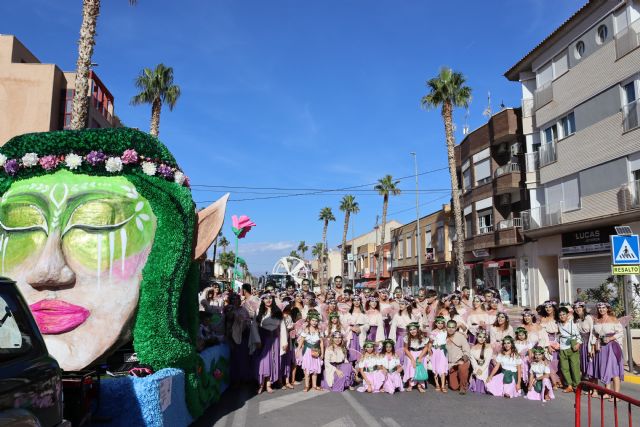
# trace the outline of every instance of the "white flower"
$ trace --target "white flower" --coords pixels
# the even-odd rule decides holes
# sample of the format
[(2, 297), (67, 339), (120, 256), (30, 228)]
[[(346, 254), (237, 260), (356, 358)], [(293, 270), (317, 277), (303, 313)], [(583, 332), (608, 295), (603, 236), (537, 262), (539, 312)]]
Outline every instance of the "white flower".
[(1, 154), (0, 154), (0, 167), (4, 166), (5, 162), (6, 164), (7, 158), (5, 155)]
[(109, 157), (106, 162), (105, 165), (105, 169), (109, 172), (119, 172), (123, 169), (123, 165), (122, 161), (120, 157)]
[(65, 158), (65, 162), (68, 168), (72, 170), (76, 169), (81, 165), (82, 161), (82, 157), (74, 153), (68, 153)]
[(145, 161), (145, 162), (142, 163), (142, 169), (144, 173), (150, 176), (154, 176), (156, 174), (156, 170), (157, 168), (155, 163)]
[(186, 178), (186, 176), (180, 171), (176, 171), (174, 174), (174, 180), (177, 184), (182, 185), (184, 182)]
[(31, 167), (37, 165), (38, 163), (39, 158), (37, 154), (35, 153), (26, 153), (22, 158), (22, 162), (23, 166), (27, 167)]

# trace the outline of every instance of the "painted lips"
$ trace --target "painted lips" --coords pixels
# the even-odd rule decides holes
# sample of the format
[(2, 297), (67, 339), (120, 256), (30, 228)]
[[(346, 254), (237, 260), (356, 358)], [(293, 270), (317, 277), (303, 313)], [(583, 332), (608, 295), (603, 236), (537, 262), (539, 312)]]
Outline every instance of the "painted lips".
[(31, 310), (38, 326), (42, 334), (61, 334), (72, 330), (84, 323), (90, 314), (90, 311), (80, 306), (74, 305), (62, 300), (42, 300), (29, 306)]

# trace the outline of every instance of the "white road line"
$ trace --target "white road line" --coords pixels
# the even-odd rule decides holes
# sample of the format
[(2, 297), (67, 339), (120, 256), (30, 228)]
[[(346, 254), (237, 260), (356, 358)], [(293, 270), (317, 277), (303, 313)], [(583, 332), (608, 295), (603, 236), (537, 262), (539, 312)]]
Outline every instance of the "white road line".
[(387, 417), (385, 417), (381, 419), (383, 423), (389, 427), (401, 427), (394, 419)]
[(227, 414), (214, 423), (214, 427), (226, 427), (227, 422), (229, 418), (229, 414)]
[(382, 427), (380, 423), (376, 419), (349, 393), (340, 393), (343, 397), (365, 422), (369, 427)]
[(259, 403), (259, 414), (262, 415), (272, 411), (276, 410), (310, 399), (324, 394), (320, 392), (298, 392), (296, 393), (289, 394), (279, 397), (270, 399)]
[(348, 416), (346, 416), (333, 421), (329, 423), (323, 425), (322, 427), (356, 427), (356, 425), (352, 419)]
[(232, 425), (232, 427), (245, 427), (248, 409), (248, 401), (245, 401), (242, 407), (236, 410), (234, 414)]

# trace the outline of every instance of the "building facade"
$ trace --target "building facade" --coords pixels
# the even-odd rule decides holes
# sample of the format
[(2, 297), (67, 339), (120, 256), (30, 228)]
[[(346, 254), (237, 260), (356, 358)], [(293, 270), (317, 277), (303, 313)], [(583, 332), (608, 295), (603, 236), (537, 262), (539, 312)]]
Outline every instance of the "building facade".
[[(418, 277), (418, 253), (421, 252), (422, 286), (434, 289), (442, 293), (448, 293), (454, 291), (455, 277), (454, 268), (452, 264), (452, 239), (455, 233), (450, 205), (447, 204), (437, 211), (405, 225), (395, 228), (391, 232), (390, 261), (391, 267), (392, 287), (411, 287), (415, 289), (419, 286)], [(421, 236), (421, 249), (417, 244), (418, 228)]]
[(526, 184), (531, 206), (522, 216), (525, 236), (532, 241), (523, 245), (518, 261), (521, 266), (523, 287), (528, 289), (531, 306), (549, 299), (573, 302), (579, 289), (597, 287), (611, 275), (609, 236), (615, 234), (614, 225), (629, 225), (635, 233), (640, 232), (639, 188), (640, 174), (640, 116), (638, 106), (640, 94), (640, 0), (591, 0), (504, 74), (508, 79), (520, 83), (522, 90), (523, 130), (526, 142)]
[(527, 303), (518, 281), (518, 246), (525, 242), (522, 231), (521, 212), (529, 208), (529, 203), (525, 188), (524, 138), (522, 133), (521, 110), (508, 108), (491, 116), (486, 124), (471, 132), (455, 147), (457, 172), (459, 177), (465, 234), (465, 260), (466, 284), (481, 287), (492, 287), (499, 290), (504, 303), (519, 304)]
[[(75, 73), (62, 71), (54, 64), (43, 64), (13, 35), (0, 35), (0, 146), (15, 136), (25, 133), (67, 129), (71, 121), (72, 102), (74, 94)], [(87, 126), (92, 128), (117, 126), (118, 122), (114, 115), (114, 98), (95, 73), (91, 70), (89, 90), (90, 103)]]

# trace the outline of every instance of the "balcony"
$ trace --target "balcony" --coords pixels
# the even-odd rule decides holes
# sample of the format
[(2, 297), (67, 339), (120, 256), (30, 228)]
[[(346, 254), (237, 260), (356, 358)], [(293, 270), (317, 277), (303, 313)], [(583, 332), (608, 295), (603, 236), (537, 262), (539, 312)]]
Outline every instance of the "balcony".
[(615, 37), (616, 58), (619, 59), (638, 47), (640, 44), (640, 20), (636, 20), (625, 29), (618, 33)]
[(533, 173), (538, 171), (540, 167), (540, 161), (539, 152), (535, 151), (535, 152), (525, 154), (525, 158), (526, 172), (529, 173)]
[(539, 154), (539, 168), (543, 167), (556, 161), (557, 157), (556, 141), (552, 141), (552, 142), (540, 145), (538, 152)]
[(552, 82), (548, 82), (535, 91), (534, 96), (534, 100), (535, 110), (539, 109), (553, 100), (553, 87)]
[(497, 168), (494, 174), (495, 178), (493, 182), (494, 190), (494, 195), (501, 195), (507, 193), (511, 193), (519, 189), (521, 180), (520, 165), (516, 163), (510, 163)]
[(628, 104), (623, 107), (623, 130), (626, 132), (632, 130), (636, 128), (640, 125), (640, 109), (638, 106), (638, 100)]
[(522, 219), (520, 218), (510, 218), (512, 219), (507, 219), (503, 220), (498, 223), (498, 230), (505, 230), (515, 228), (522, 228)]
[(496, 178), (509, 173), (520, 172), (520, 164), (510, 162), (506, 164), (495, 169), (494, 176)]
[(482, 235), (486, 234), (493, 233), (494, 229), (493, 225), (486, 225), (488, 226), (483, 226), (479, 227), (479, 232), (478, 234)]

